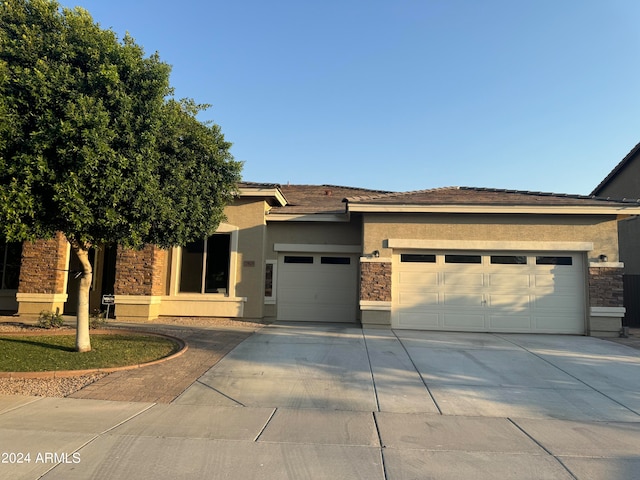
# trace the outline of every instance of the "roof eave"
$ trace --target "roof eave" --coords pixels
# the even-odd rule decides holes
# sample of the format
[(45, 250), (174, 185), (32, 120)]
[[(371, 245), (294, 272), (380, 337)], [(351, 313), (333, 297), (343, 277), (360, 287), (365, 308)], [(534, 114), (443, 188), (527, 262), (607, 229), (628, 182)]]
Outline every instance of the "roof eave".
[(460, 213), (483, 214), (554, 214), (577, 215), (640, 215), (640, 205), (636, 204), (624, 205), (604, 205), (600, 206), (594, 205), (579, 206), (573, 205), (548, 205), (544, 206), (528, 205), (476, 205), (456, 204), (436, 205), (432, 204), (426, 205), (395, 204), (390, 205), (359, 203), (348, 203), (349, 212), (366, 213)]
[(275, 201), (275, 205), (279, 206), (283, 206), (287, 205), (287, 201), (284, 195), (279, 188), (246, 187), (242, 187), (239, 189), (240, 197), (263, 197), (272, 199)]
[(267, 222), (350, 222), (350, 214), (346, 212), (344, 213), (278, 213), (270, 212), (266, 217)]

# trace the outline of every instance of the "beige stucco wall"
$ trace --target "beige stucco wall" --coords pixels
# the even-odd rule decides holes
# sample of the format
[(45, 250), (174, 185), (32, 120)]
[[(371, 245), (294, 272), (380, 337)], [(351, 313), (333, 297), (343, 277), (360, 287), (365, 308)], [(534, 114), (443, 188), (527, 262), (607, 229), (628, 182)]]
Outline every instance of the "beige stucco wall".
[(363, 250), (367, 252), (379, 250), (382, 257), (391, 257), (391, 249), (386, 248), (384, 241), (391, 238), (398, 239), (453, 240), (551, 242), (592, 242), (594, 246), (593, 251), (588, 253), (589, 260), (597, 262), (599, 254), (606, 254), (610, 262), (618, 262), (617, 222), (615, 216), (569, 215), (506, 215), (434, 214), (418, 216), (414, 215), (366, 214), (364, 221), (364, 241)]
[(224, 232), (237, 228), (238, 245), (235, 265), (231, 265), (235, 274), (235, 292), (231, 289), (230, 295), (193, 294), (177, 293), (178, 284), (176, 262), (173, 258), (177, 251), (171, 251), (166, 264), (172, 266), (162, 275), (166, 280), (166, 286), (160, 309), (160, 315), (209, 316), (259, 318), (263, 318), (264, 281), (265, 267), (264, 257), (266, 230), (265, 219), (266, 202), (264, 198), (255, 198), (238, 199), (231, 205), (225, 208)]
[(326, 222), (270, 222), (268, 227), (266, 259), (277, 259), (277, 253), (273, 249), (274, 244), (278, 243), (291, 244), (356, 245), (360, 245), (362, 236), (360, 223), (356, 220), (349, 222), (340, 222), (336, 223)]
[(238, 242), (238, 259), (236, 267), (236, 297), (247, 297), (244, 307), (243, 316), (247, 318), (261, 318), (263, 314), (265, 264), (265, 253), (266, 230), (265, 215), (266, 203), (263, 199), (249, 198), (236, 200), (233, 205), (226, 207), (225, 214), (227, 218), (226, 223), (239, 227)]

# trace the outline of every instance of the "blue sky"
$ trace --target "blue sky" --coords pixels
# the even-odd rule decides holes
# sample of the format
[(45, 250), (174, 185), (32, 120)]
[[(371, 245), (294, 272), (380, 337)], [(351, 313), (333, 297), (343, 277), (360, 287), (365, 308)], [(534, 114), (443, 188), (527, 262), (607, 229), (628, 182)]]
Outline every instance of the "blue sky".
[(236, 159), (243, 161), (245, 181), (305, 184), (332, 184), (401, 191), (456, 185), (588, 194), (640, 140), (640, 3), (636, 0), (387, 0), (219, 0), (170, 2), (163, 0), (62, 0), (62, 5), (85, 7), (102, 26), (123, 34), (128, 31), (149, 54), (157, 51), (162, 59), (173, 66), (171, 81), (178, 97), (189, 97), (214, 106), (200, 117), (220, 125)]

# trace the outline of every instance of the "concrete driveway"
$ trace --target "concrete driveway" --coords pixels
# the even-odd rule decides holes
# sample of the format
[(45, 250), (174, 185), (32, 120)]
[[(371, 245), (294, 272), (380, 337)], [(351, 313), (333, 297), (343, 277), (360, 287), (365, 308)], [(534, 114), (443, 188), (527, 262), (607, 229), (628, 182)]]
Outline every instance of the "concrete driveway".
[(620, 480), (640, 477), (640, 351), (596, 338), (565, 336), (474, 334), (375, 330), (333, 325), (277, 324), (263, 328), (243, 342), (170, 404), (98, 401), (94, 400), (0, 397), (0, 446), (2, 451), (42, 453), (67, 452), (70, 456), (53, 464), (0, 464), (0, 478), (85, 479), (117, 479), (121, 478), (338, 479), (392, 480), (403, 479), (539, 479)]
[(456, 333), (376, 330), (334, 325), (276, 324), (263, 329), (242, 343), (187, 390), (175, 402), (180, 404), (285, 408), (299, 408), (499, 417), (548, 418), (594, 421), (640, 421), (640, 351), (596, 338), (571, 336)]

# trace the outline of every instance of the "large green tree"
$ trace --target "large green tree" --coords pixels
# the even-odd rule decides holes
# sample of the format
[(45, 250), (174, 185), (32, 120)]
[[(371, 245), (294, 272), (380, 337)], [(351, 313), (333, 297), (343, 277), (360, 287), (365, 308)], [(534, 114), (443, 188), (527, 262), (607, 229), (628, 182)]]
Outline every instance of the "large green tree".
[(218, 125), (199, 122), (196, 115), (202, 107), (189, 100), (173, 101), (169, 80), (170, 67), (156, 55), (147, 56), (129, 35), (119, 39), (113, 31), (102, 29), (86, 10), (61, 8), (55, 0), (0, 0), (0, 236), (11, 242), (50, 238), (58, 231), (63, 232), (84, 268), (79, 287), (77, 351), (90, 351), (88, 298), (92, 275), (88, 254), (90, 248), (113, 243), (135, 249), (149, 242), (164, 247), (184, 244), (212, 233), (223, 217), (223, 207), (232, 199), (240, 174), (241, 164), (233, 159)]

